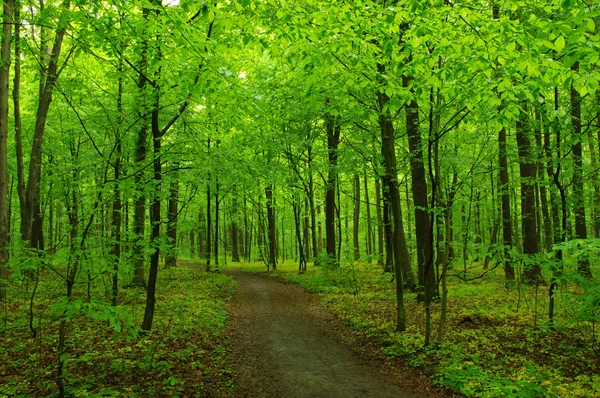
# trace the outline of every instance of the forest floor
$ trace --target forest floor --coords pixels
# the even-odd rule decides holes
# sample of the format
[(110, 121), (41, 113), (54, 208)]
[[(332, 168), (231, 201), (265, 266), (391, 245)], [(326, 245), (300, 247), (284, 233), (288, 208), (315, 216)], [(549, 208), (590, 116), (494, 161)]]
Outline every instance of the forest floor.
[(318, 295), (312, 294), (301, 287), (263, 276), (230, 269), (226, 273), (235, 278), (238, 287), (230, 307), (230, 321), (231, 347), (228, 361), (232, 370), (232, 380), (235, 387), (233, 396), (262, 397), (444, 397), (442, 390), (433, 386), (430, 379), (404, 366), (401, 361), (385, 358), (377, 347), (354, 329), (345, 324), (323, 305)]

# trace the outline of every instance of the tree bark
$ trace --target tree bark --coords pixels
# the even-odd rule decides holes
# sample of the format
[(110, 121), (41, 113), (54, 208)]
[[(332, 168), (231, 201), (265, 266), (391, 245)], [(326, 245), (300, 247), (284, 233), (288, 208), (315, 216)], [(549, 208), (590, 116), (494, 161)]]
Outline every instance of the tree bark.
[(360, 176), (357, 172), (354, 176), (354, 203), (353, 226), (353, 234), (354, 256), (354, 260), (357, 261), (360, 259), (360, 251), (359, 232), (360, 210), (360, 187), (361, 185), (360, 180)]
[(366, 206), (367, 231), (367, 241), (366, 239), (367, 245), (366, 251), (369, 258), (370, 263), (370, 257), (373, 253), (372, 236), (372, 230), (371, 213), (369, 196), (368, 187), (368, 183), (367, 174), (365, 168), (364, 179), (364, 194)]
[[(411, 99), (406, 107), (406, 126), (408, 138), (409, 150), (411, 154), (410, 161), (411, 169), (412, 187), (415, 221), (415, 226), (417, 257), (419, 274), (418, 284), (423, 287), (424, 296), (422, 298), (426, 305), (429, 305), (433, 297), (435, 290), (435, 278), (433, 266), (433, 254), (431, 244), (431, 232), (428, 202), (428, 191), (425, 168), (419, 124), (418, 106), (415, 100)], [(403, 76), (403, 87), (410, 87), (411, 78)]]
[(277, 267), (276, 258), (276, 226), (275, 213), (273, 203), (273, 185), (268, 185), (266, 189), (267, 208), (268, 230), (269, 251), (268, 264), (275, 271)]
[(532, 256), (531, 265), (525, 265), (523, 270), (524, 282), (534, 284), (542, 280), (540, 264), (533, 257), (539, 252), (539, 236), (536, 223), (535, 192), (536, 167), (531, 152), (531, 147), (528, 124), (527, 104), (524, 101), (519, 118), (516, 125), (516, 137), (518, 148), (520, 177), (521, 179), (521, 205), (523, 245), (523, 253)]
[(4, 301), (6, 297), (6, 282), (9, 273), (7, 268), (7, 264), (9, 260), (9, 201), (8, 188), (9, 184), (8, 165), (8, 119), (9, 111), (8, 107), (9, 101), (9, 75), (11, 59), (11, 49), (13, 18), (13, 11), (14, 5), (12, 0), (5, 0), (3, 6), (3, 14), (2, 37), (0, 48), (0, 157), (0, 301)]
[[(337, 264), (335, 228), (335, 215), (336, 211), (335, 196), (335, 191), (337, 184), (337, 171), (338, 149), (341, 129), (335, 118), (327, 113), (325, 115), (325, 122), (327, 134), (328, 162), (328, 175), (326, 188), (325, 211), (326, 252), (332, 263)], [(327, 101), (327, 106), (329, 101)]]
[(384, 245), (383, 221), (382, 217), (381, 200), (381, 191), (379, 179), (377, 176), (375, 179), (375, 192), (376, 196), (375, 200), (376, 202), (375, 206), (376, 210), (377, 226), (377, 239), (378, 243), (377, 262), (378, 265), (383, 265)]
[(179, 167), (179, 163), (174, 163), (172, 173), (171, 180), (169, 186), (169, 196), (167, 214), (168, 219), (167, 222), (167, 229), (168, 249), (165, 256), (165, 267), (172, 267), (176, 266), (177, 256), (177, 234), (178, 212), (178, 193), (179, 189), (178, 174), (177, 170)]
[[(573, 128), (572, 152), (573, 158), (573, 210), (575, 217), (575, 239), (587, 239), (587, 226), (586, 222), (584, 184), (582, 177), (582, 137), (581, 114), (581, 96), (571, 83), (570, 93), (571, 107), (571, 121)], [(578, 269), (580, 274), (589, 279), (593, 278), (592, 276), (590, 264), (588, 256), (582, 255), (578, 257)], [(577, 62), (570, 68), (575, 72), (579, 72), (579, 62)]]

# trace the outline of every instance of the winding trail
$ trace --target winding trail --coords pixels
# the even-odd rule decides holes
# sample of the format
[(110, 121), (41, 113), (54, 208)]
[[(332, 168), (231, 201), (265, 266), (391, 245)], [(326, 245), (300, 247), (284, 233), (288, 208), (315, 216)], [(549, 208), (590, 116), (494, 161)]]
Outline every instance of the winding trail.
[(414, 376), (408, 369), (405, 375), (390, 376), (381, 365), (383, 360), (364, 357), (360, 355), (361, 348), (345, 342), (340, 334), (341, 322), (319, 303), (318, 296), (307, 292), (299, 286), (278, 281), (271, 278), (231, 270), (226, 272), (237, 280), (238, 288), (231, 307), (231, 326), (232, 348), (230, 359), (233, 380), (236, 387), (233, 397), (317, 397), (332, 398), (371, 397), (375, 398), (434, 397), (444, 396), (438, 391), (414, 392), (422, 387), (413, 380), (402, 380), (402, 376), (407, 379)]

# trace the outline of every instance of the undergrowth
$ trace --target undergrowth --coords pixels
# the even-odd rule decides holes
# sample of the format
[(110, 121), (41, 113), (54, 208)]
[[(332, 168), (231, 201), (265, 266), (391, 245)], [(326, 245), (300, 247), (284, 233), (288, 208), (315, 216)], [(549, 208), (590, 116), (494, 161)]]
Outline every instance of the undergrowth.
[[(69, 303), (66, 363), (66, 381), (69, 395), (80, 397), (102, 396), (137, 397), (177, 396), (184, 397), (221, 395), (231, 389), (230, 370), (225, 360), (227, 345), (226, 323), (227, 319), (226, 301), (235, 288), (235, 282), (229, 277), (219, 273), (208, 273), (186, 267), (161, 270), (157, 290), (157, 301), (153, 329), (147, 336), (137, 333), (144, 311), (145, 293), (144, 289), (122, 289), (118, 308), (110, 307), (101, 296), (101, 287), (93, 291), (90, 301), (87, 297), (76, 297)], [(55, 394), (56, 351), (59, 319), (64, 313), (64, 305), (55, 304), (61, 288), (46, 274), (41, 280), (34, 306), (34, 322), (38, 333), (33, 339), (27, 319), (29, 289), (24, 278), (19, 289), (11, 293), (0, 327), (0, 396), (47, 396)]]
[[(377, 342), (384, 354), (392, 358), (400, 358), (407, 364), (431, 376), (436, 383), (462, 395), (477, 397), (553, 397), (557, 396), (580, 397), (600, 396), (600, 354), (596, 332), (596, 318), (583, 310), (591, 288), (582, 291), (563, 285), (557, 295), (556, 319), (551, 328), (547, 322), (547, 291), (545, 287), (515, 286), (505, 289), (501, 272), (492, 273), (468, 283), (449, 278), (449, 306), (447, 331), (443, 340), (424, 348), (424, 309), (413, 294), (406, 294), (407, 331), (403, 333), (395, 332), (395, 307), (394, 284), (391, 274), (384, 274), (378, 265), (362, 263), (345, 264), (337, 268), (309, 266), (307, 273), (299, 274), (295, 263), (285, 262), (269, 275), (299, 284), (313, 292), (320, 294), (324, 303), (340, 317)], [(264, 272), (264, 264), (242, 264), (240, 269), (250, 272)], [(440, 302), (433, 304), (433, 326), (439, 323)]]

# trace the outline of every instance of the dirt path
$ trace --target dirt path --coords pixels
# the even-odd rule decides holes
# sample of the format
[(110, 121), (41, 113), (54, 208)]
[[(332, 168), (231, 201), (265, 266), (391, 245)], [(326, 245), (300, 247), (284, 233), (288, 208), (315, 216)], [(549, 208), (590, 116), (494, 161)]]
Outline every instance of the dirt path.
[(231, 358), (232, 376), (236, 389), (234, 397), (342, 397), (346, 398), (357, 397), (397, 398), (410, 397), (435, 397), (443, 396), (436, 388), (424, 393), (423, 385), (424, 381), (406, 369), (400, 375), (397, 369), (391, 371), (382, 358), (374, 358), (372, 354), (365, 354), (365, 348), (353, 342), (349, 342), (340, 321), (320, 304), (318, 297), (307, 292), (299, 286), (284, 283), (265, 277), (234, 271), (227, 272), (238, 281), (238, 289), (233, 301), (231, 318), (232, 348)]

